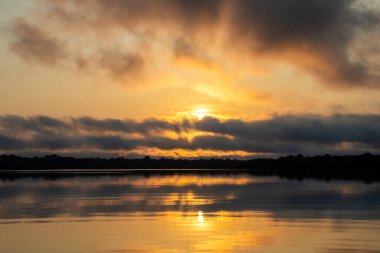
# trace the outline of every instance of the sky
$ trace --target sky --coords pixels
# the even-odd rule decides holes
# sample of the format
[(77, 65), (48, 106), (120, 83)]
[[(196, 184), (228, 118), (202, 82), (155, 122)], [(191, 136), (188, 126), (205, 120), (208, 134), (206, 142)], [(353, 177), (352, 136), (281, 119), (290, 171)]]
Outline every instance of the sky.
[(217, 157), (232, 158), (275, 157), (302, 153), (307, 155), (379, 153), (380, 147), (380, 0), (340, 0), (328, 1), (306, 0), (153, 0), (65, 0), (1, 0), (0, 5), (0, 152), (27, 155), (59, 154), (79, 156), (170, 157)]

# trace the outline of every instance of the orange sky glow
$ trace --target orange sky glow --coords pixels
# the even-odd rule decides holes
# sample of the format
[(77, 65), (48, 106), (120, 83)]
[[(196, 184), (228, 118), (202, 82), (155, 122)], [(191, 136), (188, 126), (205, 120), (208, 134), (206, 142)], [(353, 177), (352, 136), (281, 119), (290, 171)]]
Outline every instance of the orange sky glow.
[[(108, 2), (103, 0), (89, 1), (22, 0), (17, 2), (6, 0), (0, 3), (0, 123), (0, 136), (8, 138), (9, 116), (22, 117), (26, 122), (43, 116), (65, 122), (84, 117), (100, 120), (121, 120), (140, 122), (152, 119), (173, 123), (188, 121), (195, 125), (215, 118), (224, 130), (189, 128), (185, 131), (155, 131), (137, 133), (132, 131), (114, 134), (110, 137), (130, 136), (135, 139), (164, 138), (175, 140), (186, 139), (188, 143), (164, 148), (163, 145), (139, 144), (127, 149), (123, 146), (106, 149), (87, 143), (52, 149), (49, 145), (25, 144), (23, 149), (16, 145), (16, 141), (30, 142), (46, 134), (34, 129), (23, 129), (30, 133), (27, 137), (14, 133), (0, 149), (4, 153), (40, 154), (51, 153), (123, 155), (183, 157), (233, 157), (266, 156), (299, 153), (317, 154), (327, 152), (340, 153), (377, 152), (378, 146), (346, 136), (327, 144), (312, 138), (302, 140), (285, 137), (273, 130), (267, 141), (281, 142), (285, 146), (279, 149), (264, 147), (254, 139), (248, 145), (243, 138), (227, 148), (217, 148), (212, 144), (194, 144), (194, 136), (210, 136), (238, 140), (233, 130), (225, 130), (224, 124), (246, 124), (245, 129), (261, 122), (274, 122), (279, 118), (284, 119), (278, 124), (285, 126), (288, 117), (296, 125), (295, 121), (313, 118), (325, 123), (324, 127), (307, 131), (334, 131), (335, 118), (359, 116), (363, 125), (376, 127), (379, 121), (363, 122), (380, 114), (380, 55), (379, 50), (380, 6), (374, 1), (337, 1), (333, 3), (306, 3), (298, 5), (280, 3), (283, 13), (272, 8), (276, 1), (258, 4), (253, 1), (173, 1), (169, 5), (166, 0), (137, 2), (133, 0)], [(98, 131), (93, 137), (110, 136), (109, 129)], [(300, 143), (306, 145), (302, 147), (292, 147)], [(75, 137), (67, 133), (67, 138)]]

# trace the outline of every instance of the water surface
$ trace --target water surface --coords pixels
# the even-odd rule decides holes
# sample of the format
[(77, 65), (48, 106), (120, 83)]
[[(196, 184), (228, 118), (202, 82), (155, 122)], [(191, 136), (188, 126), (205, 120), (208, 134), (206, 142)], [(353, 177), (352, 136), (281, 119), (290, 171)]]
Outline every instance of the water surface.
[(0, 181), (0, 252), (14, 253), (55, 252), (111, 253), (180, 252), (316, 252), (320, 253), (357, 252), (372, 253), (380, 251), (380, 184), (349, 181), (335, 181), (329, 182), (310, 180), (292, 181), (275, 177), (256, 177), (246, 174), (227, 175), (223, 174), (193, 174), (154, 175), (82, 176), (50, 179), (38, 178), (22, 178)]

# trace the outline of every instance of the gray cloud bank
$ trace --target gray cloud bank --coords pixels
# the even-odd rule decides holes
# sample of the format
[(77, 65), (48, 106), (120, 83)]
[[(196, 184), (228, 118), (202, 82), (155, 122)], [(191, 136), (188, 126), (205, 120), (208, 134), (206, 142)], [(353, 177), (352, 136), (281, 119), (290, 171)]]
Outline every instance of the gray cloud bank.
[[(25, 117), (7, 115), (9, 116), (0, 116), (0, 151), (6, 153), (47, 152), (64, 153), (68, 152), (87, 153), (96, 152), (100, 154), (110, 152), (118, 153), (133, 152), (137, 149), (157, 148), (163, 150), (173, 150), (180, 149), (191, 150), (242, 151), (267, 155), (301, 154), (354, 154), (366, 152), (380, 153), (380, 115), (336, 115), (327, 117), (311, 115), (307, 116), (282, 116), (260, 121), (225, 120), (209, 117), (199, 120), (192, 119), (173, 121), (150, 119), (142, 121), (111, 119), (101, 120), (89, 117), (83, 117), (60, 119), (45, 116)], [(186, 133), (197, 133), (191, 138), (187, 137)]]
[[(233, 0), (158, 0), (152, 1), (130, 0), (100, 0), (66, 1), (44, 0), (46, 10), (50, 19), (58, 20), (62, 29), (76, 27), (70, 31), (73, 39), (76, 35), (73, 30), (86, 31), (97, 31), (104, 37), (104, 32), (116, 28), (133, 33), (141, 44), (154, 44), (157, 33), (162, 32), (173, 39), (173, 51), (176, 51), (176, 40), (181, 37), (190, 43), (207, 50), (204, 45), (211, 45), (220, 30), (224, 31), (223, 50), (252, 56), (251, 60), (255, 61), (261, 57), (271, 57), (284, 60), (299, 68), (315, 75), (331, 85), (351, 87), (356, 86), (379, 86), (379, 60), (367, 61), (376, 51), (359, 42), (360, 53), (355, 53), (353, 44), (371, 33), (375, 44), (379, 43), (377, 30), (380, 24), (380, 13), (378, 9), (371, 10), (366, 1), (342, 0), (327, 1), (305, 0)], [(14, 26), (15, 40), (12, 45), (13, 51), (25, 58), (35, 58), (45, 62), (55, 61), (60, 52), (56, 39), (41, 30), (25, 23), (17, 22)], [(115, 60), (115, 54), (100, 58), (99, 67), (104, 66), (113, 76), (150, 65), (144, 61), (142, 51), (129, 52), (127, 58), (123, 57)], [(91, 62), (91, 59), (81, 61)]]

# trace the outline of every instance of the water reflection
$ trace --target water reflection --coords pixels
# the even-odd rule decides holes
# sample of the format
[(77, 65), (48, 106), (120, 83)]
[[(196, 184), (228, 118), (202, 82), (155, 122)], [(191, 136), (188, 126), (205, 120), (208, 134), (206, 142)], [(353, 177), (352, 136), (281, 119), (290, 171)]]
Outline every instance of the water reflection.
[(136, 212), (151, 213), (169, 211), (193, 212), (201, 210), (207, 212), (229, 211), (233, 212), (248, 211), (261, 211), (270, 212), (277, 217), (344, 218), (367, 219), (380, 219), (379, 209), (380, 183), (370, 185), (359, 182), (337, 182), (325, 183), (317, 181), (305, 181), (301, 182), (282, 180), (278, 178), (256, 178), (248, 175), (222, 176), (181, 175), (168, 175), (166, 176), (132, 176), (114, 177), (110, 176), (100, 177), (87, 177), (67, 178), (55, 180), (33, 179), (29, 178), (12, 181), (0, 181), (0, 218), (4, 219), (15, 218), (40, 218), (66, 216), (76, 217), (126, 215)]
[(366, 184), (359, 182), (288, 181), (273, 177), (255, 177), (247, 175), (192, 175), (123, 176), (79, 177), (51, 180), (27, 178), (10, 181), (0, 181), (0, 245), (7, 252), (250, 252), (254, 250), (258, 252), (379, 252), (380, 244), (378, 236), (380, 229), (380, 183)]

